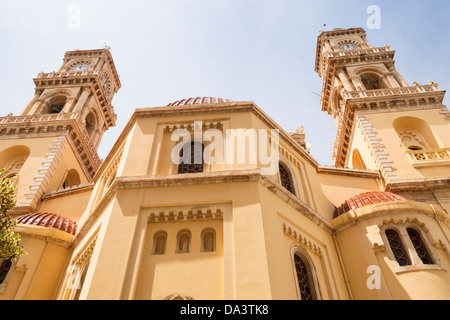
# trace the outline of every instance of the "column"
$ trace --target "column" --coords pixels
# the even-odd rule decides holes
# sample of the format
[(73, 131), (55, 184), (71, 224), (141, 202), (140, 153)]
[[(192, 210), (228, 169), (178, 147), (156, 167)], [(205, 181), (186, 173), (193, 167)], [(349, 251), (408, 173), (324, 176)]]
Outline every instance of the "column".
[(68, 99), (67, 97), (66, 103), (63, 109), (61, 110), (67, 113), (70, 113), (72, 110), (76, 102), (76, 98), (74, 97), (69, 97)]
[(73, 107), (73, 112), (78, 112), (82, 109), (86, 102), (90, 94), (90, 90), (88, 87), (84, 87), (82, 90), (82, 92), (74, 108)]
[(339, 69), (336, 74), (342, 83), (346, 91), (355, 91), (355, 88), (352, 83), (349, 79), (344, 69)]
[(388, 73), (387, 75), (386, 73), (386, 77), (390, 84), (392, 88), (396, 88), (401, 87), (392, 73)]
[(402, 87), (406, 87), (410, 86), (408, 84), (397, 70), (394, 65), (390, 65), (389, 67), (388, 65), (388, 69), (391, 73), (392, 71), (393, 76), (394, 76), (398, 83), (400, 83)]
[(359, 76), (355, 76), (351, 78), (351, 80), (357, 91), (363, 90), (367, 90), (366, 89), (361, 80)]
[(21, 116), (28, 115), (29, 113), (29, 112), (34, 105), (37, 100), (42, 92), (41, 91), (37, 91), (34, 96), (27, 105), (23, 111), (22, 110)]

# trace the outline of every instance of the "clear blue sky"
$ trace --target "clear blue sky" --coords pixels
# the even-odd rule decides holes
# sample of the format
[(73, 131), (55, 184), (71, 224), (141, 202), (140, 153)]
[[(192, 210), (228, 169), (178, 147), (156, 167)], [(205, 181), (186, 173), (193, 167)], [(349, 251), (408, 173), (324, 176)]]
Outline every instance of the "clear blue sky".
[[(323, 165), (332, 165), (331, 155), (336, 129), (331, 117), (320, 110), (319, 97), (312, 93), (321, 93), (322, 82), (314, 71), (316, 43), (319, 30), (330, 30), (334, 28), (362, 27), (366, 29), (369, 41), (376, 46), (390, 45), (396, 52), (396, 67), (410, 84), (414, 81), (425, 85), (428, 80), (436, 81), (444, 90), (450, 88), (449, 72), (450, 42), (449, 18), (450, 4), (448, 0), (421, 1), (409, 0), (382, 1), (344, 0), (301, 1), (297, 0), (180, 0), (130, 1), (0, 0), (0, 117), (10, 113), (18, 115), (35, 93), (32, 79), (41, 71), (50, 72), (58, 69), (67, 50), (101, 48), (105, 43), (110, 46), (123, 85), (113, 101), (118, 118), (118, 126), (107, 131), (99, 150), (100, 158), (105, 157), (135, 108), (161, 106), (179, 99), (198, 96), (216, 96), (241, 101), (253, 101), (288, 132), (293, 132), (299, 125), (305, 128), (307, 141), (312, 145), (311, 154)], [(381, 29), (368, 30), (366, 23), (370, 15), (366, 11), (370, 5), (377, 5), (381, 10)], [(66, 10), (74, 4), (80, 9), (79, 29), (69, 28), (67, 23), (72, 14)]]

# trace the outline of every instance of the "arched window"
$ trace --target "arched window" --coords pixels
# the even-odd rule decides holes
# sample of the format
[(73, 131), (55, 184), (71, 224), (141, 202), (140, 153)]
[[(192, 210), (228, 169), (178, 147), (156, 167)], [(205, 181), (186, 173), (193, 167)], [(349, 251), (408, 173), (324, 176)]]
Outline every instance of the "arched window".
[(374, 73), (365, 73), (361, 75), (361, 80), (366, 90), (372, 90), (381, 89), (385, 87), (381, 77)]
[(190, 251), (190, 247), (191, 233), (187, 230), (183, 230), (179, 232), (177, 236), (177, 248), (176, 252), (179, 253), (189, 253)]
[(411, 263), (409, 256), (404, 247), (400, 237), (398, 233), (391, 229), (389, 229), (385, 231), (385, 233), (387, 238), (391, 249), (394, 256), (397, 262), (400, 266), (410, 265)]
[(45, 113), (52, 114), (53, 114), (61, 112), (65, 105), (66, 101), (67, 100), (65, 96), (55, 96), (48, 101), (47, 105), (47, 109)]
[(0, 168), (6, 169), (5, 170), (0, 177), (5, 177), (9, 179), (13, 186), (19, 187), (19, 180), (20, 172), (22, 168), (26, 162), (28, 157), (30, 154), (30, 150), (27, 146), (19, 145), (12, 147), (8, 148), (0, 152)]
[(425, 264), (433, 264), (433, 262), (423, 241), (420, 235), (415, 229), (409, 228), (408, 227), (407, 232), (415, 250), (416, 250), (418, 256), (424, 265)]
[[(203, 172), (204, 166), (203, 155), (204, 149), (204, 145), (199, 142), (191, 142), (189, 146), (183, 146), (180, 152), (180, 157), (181, 161), (178, 167), (178, 174), (187, 173), (196, 173)], [(185, 148), (188, 153), (185, 156), (184, 152)]]
[(202, 231), (201, 240), (202, 245), (201, 250), (203, 252), (214, 252), (216, 249), (216, 240), (215, 231), (212, 229), (207, 229)]
[(161, 231), (156, 233), (155, 232), (153, 250), (153, 254), (164, 254), (166, 249), (167, 235), (167, 233), (163, 231)]
[(293, 194), (295, 194), (294, 187), (290, 172), (285, 165), (280, 162), (279, 164), (279, 168), (280, 182), (283, 187), (287, 190)]
[(63, 182), (62, 187), (63, 189), (72, 187), (80, 185), (81, 182), (80, 177), (78, 173), (75, 169), (70, 169), (72, 170), (69, 170)]
[(300, 298), (302, 300), (317, 300), (317, 294), (314, 281), (311, 267), (307, 260), (298, 253), (294, 253), (294, 262), (297, 281)]
[(85, 126), (88, 134), (92, 141), (98, 124), (96, 124), (97, 120), (94, 112), (90, 111), (92, 112), (89, 112), (85, 119)]
[(397, 133), (401, 141), (401, 145), (411, 150), (418, 150), (439, 148), (439, 145), (434, 134), (429, 126), (427, 122), (419, 118), (406, 116), (407, 117), (399, 117), (393, 121), (393, 126)]

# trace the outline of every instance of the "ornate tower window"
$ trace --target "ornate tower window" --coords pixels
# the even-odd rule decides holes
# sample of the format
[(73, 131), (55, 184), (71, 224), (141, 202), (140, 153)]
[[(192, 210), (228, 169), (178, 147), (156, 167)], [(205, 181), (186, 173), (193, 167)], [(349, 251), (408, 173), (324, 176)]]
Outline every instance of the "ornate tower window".
[(364, 86), (366, 90), (374, 90), (381, 89), (386, 87), (383, 82), (383, 80), (381, 77), (374, 73), (365, 73), (361, 75), (361, 81)]
[(396, 260), (400, 266), (410, 265), (411, 264), (410, 260), (401, 240), (401, 239), (396, 231), (390, 229), (385, 231), (386, 236), (389, 242), (390, 247), (393, 253)]
[(94, 135), (96, 131), (97, 127), (96, 122), (97, 124), (97, 120), (95, 115), (92, 111), (86, 116), (85, 121), (85, 126), (88, 134), (92, 141), (94, 139)]
[[(178, 167), (178, 174), (189, 173), (198, 173), (203, 172), (204, 168), (203, 154), (204, 150), (204, 145), (198, 142), (190, 142), (190, 148), (185, 146), (181, 149), (180, 154), (181, 162)], [(190, 154), (184, 157), (184, 149), (190, 150)]]
[(65, 96), (56, 96), (49, 100), (47, 104), (47, 110), (44, 111), (44, 113), (52, 114), (59, 113), (61, 112), (65, 105), (66, 101), (67, 100)]

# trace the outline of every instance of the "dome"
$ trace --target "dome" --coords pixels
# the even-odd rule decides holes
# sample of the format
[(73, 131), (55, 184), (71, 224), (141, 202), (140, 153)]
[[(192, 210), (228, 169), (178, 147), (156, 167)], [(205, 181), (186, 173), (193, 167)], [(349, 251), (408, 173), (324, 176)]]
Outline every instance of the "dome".
[(75, 235), (77, 226), (76, 222), (69, 219), (56, 214), (50, 213), (32, 213), (17, 217), (17, 224), (24, 224), (55, 228), (56, 229), (66, 232), (70, 234)]
[(363, 207), (367, 205), (384, 202), (399, 201), (404, 201), (409, 200), (394, 193), (381, 191), (374, 191), (362, 193), (349, 199), (343, 203), (340, 207), (336, 208), (334, 212), (333, 219), (351, 210)]
[(214, 97), (198, 97), (194, 98), (191, 98), (179, 100), (171, 103), (166, 106), (180, 106), (184, 105), (203, 104), (207, 104), (224, 103), (233, 102), (233, 100), (229, 99)]

